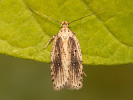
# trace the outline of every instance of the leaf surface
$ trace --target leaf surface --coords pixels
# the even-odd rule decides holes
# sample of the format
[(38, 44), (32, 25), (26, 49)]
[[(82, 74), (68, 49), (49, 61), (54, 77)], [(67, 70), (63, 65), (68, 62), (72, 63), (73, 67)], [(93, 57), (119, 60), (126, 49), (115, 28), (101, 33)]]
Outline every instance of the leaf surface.
[(50, 19), (41, 16), (35, 13), (29, 9), (26, 5), (27, 5), (36, 11), (40, 13), (51, 17), (61, 22), (66, 20), (66, 21), (70, 22), (83, 16), (91, 14), (98, 11), (98, 10), (103, 9), (101, 12), (77, 21), (71, 24), (70, 23), (70, 28), (76, 35), (80, 43), (83, 56), (83, 63), (86, 64), (105, 65), (120, 64), (133, 63), (133, 5), (132, 7), (133, 1), (131, 0), (99, 0), (55, 0), (25, 0), (25, 4), (23, 0), (1, 0), (0, 3), (0, 53), (9, 55), (26, 59), (30, 59), (48, 63), (50, 62), (50, 55), (52, 43), (45, 49), (43, 51), (43, 48), (47, 43), (51, 37), (57, 34), (60, 29), (60, 24)]

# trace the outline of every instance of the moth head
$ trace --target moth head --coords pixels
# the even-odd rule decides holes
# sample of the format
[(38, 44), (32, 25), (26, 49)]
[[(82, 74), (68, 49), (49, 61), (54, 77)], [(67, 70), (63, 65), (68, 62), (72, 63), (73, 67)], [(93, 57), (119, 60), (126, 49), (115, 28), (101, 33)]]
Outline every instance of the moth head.
[(61, 26), (63, 28), (68, 28), (68, 22), (66, 21), (62, 21)]

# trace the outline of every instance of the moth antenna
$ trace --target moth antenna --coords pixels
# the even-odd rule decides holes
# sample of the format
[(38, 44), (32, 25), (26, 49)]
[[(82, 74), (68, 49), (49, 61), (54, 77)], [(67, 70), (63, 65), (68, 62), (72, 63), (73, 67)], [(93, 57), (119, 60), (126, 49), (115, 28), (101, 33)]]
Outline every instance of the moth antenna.
[(95, 14), (103, 10), (102, 8), (101, 10), (97, 10), (99, 11), (93, 13), (89, 15), (84, 16), (75, 20), (74, 20), (67, 24), (70, 24), (76, 21), (84, 18)]
[(30, 8), (31, 11), (35, 12), (35, 13), (44, 17), (46, 17), (55, 21), (61, 24), (63, 24), (57, 20), (54, 19), (48, 16), (42, 14), (36, 11), (30, 7), (26, 4), (25, 0), (23, 0), (24, 4), (29, 8)]

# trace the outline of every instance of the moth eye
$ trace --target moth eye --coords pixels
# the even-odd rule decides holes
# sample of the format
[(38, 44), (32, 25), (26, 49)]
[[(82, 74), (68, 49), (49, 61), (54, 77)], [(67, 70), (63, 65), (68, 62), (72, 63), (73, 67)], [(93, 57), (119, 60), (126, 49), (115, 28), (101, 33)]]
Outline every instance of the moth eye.
[(59, 57), (59, 54), (58, 55)]
[(74, 54), (73, 55), (74, 57)]
[(77, 51), (76, 49), (75, 52)]

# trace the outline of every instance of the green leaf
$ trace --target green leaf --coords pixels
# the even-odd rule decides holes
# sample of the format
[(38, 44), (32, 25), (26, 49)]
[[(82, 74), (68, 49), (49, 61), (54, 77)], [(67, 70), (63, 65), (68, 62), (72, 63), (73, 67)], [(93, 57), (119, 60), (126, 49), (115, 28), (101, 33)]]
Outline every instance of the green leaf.
[(97, 65), (101, 64), (106, 65), (118, 64), (133, 63), (133, 8), (132, 3), (133, 5), (133, 0), (75, 0), (25, 0), (25, 4), (23, 0), (1, 0), (0, 3), (0, 53), (22, 58), (26, 59), (30, 59), (45, 62), (50, 62), (50, 54), (52, 43), (45, 49), (43, 51), (43, 48), (47, 43), (50, 38), (54, 35), (57, 34), (60, 29), (60, 25), (52, 20), (38, 15), (29, 9), (26, 5), (30, 7), (40, 13), (51, 17), (61, 22), (65, 20), (69, 22), (89, 14), (91, 14), (101, 9), (105, 9), (98, 13), (93, 15), (77, 21), (71, 24), (70, 25), (71, 30), (76, 33), (76, 35), (80, 43), (82, 51), (83, 57), (83, 64), (93, 64)]

